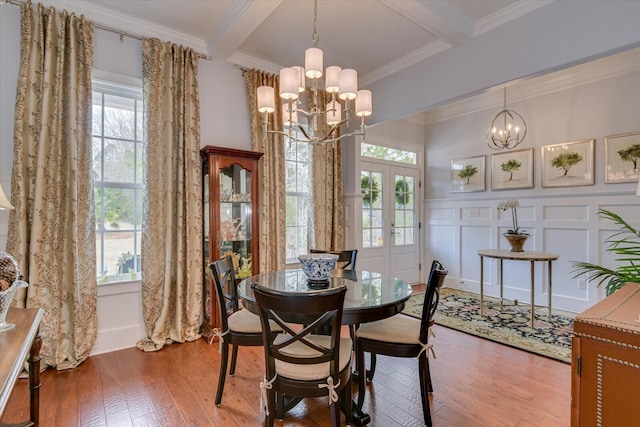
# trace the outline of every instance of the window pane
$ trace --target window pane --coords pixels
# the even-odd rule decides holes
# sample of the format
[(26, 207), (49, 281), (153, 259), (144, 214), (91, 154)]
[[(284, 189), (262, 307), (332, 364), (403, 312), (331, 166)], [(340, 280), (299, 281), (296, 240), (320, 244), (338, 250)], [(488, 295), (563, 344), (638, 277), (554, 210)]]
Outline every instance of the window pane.
[(372, 229), (371, 232), (371, 246), (374, 247), (380, 247), (384, 245), (383, 237), (382, 233), (383, 233), (382, 229)]
[(122, 139), (127, 139), (131, 140), (135, 138), (136, 117), (135, 116), (135, 100), (130, 98), (105, 94), (104, 97), (104, 136)]
[(362, 233), (363, 237), (363, 246), (364, 248), (368, 248), (372, 246), (371, 243), (371, 230), (369, 229), (363, 229)]
[(134, 150), (135, 142), (109, 139), (104, 139), (104, 181), (127, 182), (134, 183), (134, 173), (136, 161)]
[(102, 138), (94, 137), (92, 140), (93, 166), (93, 170), (94, 180), (101, 181), (104, 179), (102, 173)]
[(379, 228), (383, 227), (383, 212), (380, 210), (372, 210), (371, 213), (371, 226), (375, 228)]

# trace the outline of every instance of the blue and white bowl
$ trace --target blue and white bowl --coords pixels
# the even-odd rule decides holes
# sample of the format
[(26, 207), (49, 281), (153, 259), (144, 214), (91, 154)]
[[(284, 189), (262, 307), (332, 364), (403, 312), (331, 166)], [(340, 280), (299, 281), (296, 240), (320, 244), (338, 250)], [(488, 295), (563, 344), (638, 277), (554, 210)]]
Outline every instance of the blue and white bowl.
[(339, 257), (338, 255), (332, 254), (315, 253), (313, 254), (301, 255), (297, 257), (301, 264), (303, 271), (310, 281), (327, 281), (335, 269), (336, 263)]

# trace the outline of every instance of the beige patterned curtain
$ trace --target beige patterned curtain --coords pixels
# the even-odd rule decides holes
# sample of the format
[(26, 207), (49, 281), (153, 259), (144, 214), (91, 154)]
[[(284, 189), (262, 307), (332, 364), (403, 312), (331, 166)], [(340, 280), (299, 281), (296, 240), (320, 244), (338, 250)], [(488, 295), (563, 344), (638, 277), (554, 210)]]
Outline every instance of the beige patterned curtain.
[(44, 316), (40, 326), (43, 342), (41, 354), (45, 364), (60, 369), (74, 368), (89, 356), (97, 337), (97, 286), (95, 244), (95, 223), (92, 176), (91, 107), (92, 103), (91, 70), (93, 59), (93, 24), (66, 12), (57, 13), (54, 8), (46, 9), (39, 3), (36, 11), (29, 2), (21, 5), (21, 58), (17, 86), (14, 132), (14, 157), (12, 177), (12, 201), (16, 208), (10, 215), (7, 251), (18, 259), (22, 273), (29, 285), (26, 295), (18, 296), (20, 306), (44, 308)]
[[(279, 135), (268, 135), (265, 141), (262, 131), (262, 114), (258, 112), (256, 91), (258, 87), (265, 85), (275, 87), (276, 97), (279, 92), (279, 76), (256, 70), (248, 70), (245, 74), (250, 117), (251, 143), (252, 150), (264, 153), (259, 163), (260, 211), (260, 233), (259, 237), (260, 257), (260, 272), (266, 272), (284, 269), (286, 257), (285, 162), (285, 155), (283, 137)], [(271, 115), (270, 127), (282, 131), (281, 110), (277, 108)]]
[[(311, 174), (311, 200), (309, 212), (309, 231), (308, 236), (310, 248), (338, 250), (344, 249), (343, 177), (342, 168), (342, 156), (341, 141), (333, 143), (314, 145), (312, 151)], [(326, 110), (327, 97), (326, 92), (322, 91), (318, 94), (321, 110)], [(319, 131), (325, 134), (329, 130), (324, 122), (320, 119), (318, 125)], [(313, 92), (309, 91), (309, 97), (313, 100)]]
[(147, 193), (143, 207), (143, 224), (141, 261), (143, 270), (142, 289), (143, 314), (147, 336), (136, 344), (143, 351), (159, 351), (166, 343), (192, 341), (201, 337), (198, 332), (202, 307), (203, 258), (202, 202), (200, 148), (200, 122), (198, 80), (198, 56), (193, 50), (155, 39), (143, 39), (143, 89), (146, 129), (144, 177)]

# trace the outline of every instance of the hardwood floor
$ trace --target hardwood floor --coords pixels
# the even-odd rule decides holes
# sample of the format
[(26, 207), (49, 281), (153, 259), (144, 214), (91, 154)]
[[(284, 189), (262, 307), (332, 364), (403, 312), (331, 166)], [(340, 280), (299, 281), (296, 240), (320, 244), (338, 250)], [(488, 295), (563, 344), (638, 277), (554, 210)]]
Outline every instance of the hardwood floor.
[[(265, 415), (259, 412), (259, 383), (263, 375), (263, 349), (240, 347), (236, 375), (227, 379), (221, 407), (213, 404), (220, 359), (217, 346), (200, 340), (191, 343), (171, 345), (158, 352), (146, 353), (133, 348), (91, 357), (78, 368), (61, 372), (47, 370), (42, 375), (40, 414), (42, 427), (100, 426), (259, 426)], [(570, 365), (521, 351), (436, 325), (434, 342), (437, 358), (430, 361), (435, 392), (432, 396), (432, 412), (435, 426), (568, 426), (570, 418)], [(374, 382), (369, 385), (364, 408), (372, 416), (371, 426), (421, 426), (422, 418), (417, 372), (417, 361), (413, 359), (395, 359), (380, 356)], [(307, 399), (286, 416), (285, 420), (275, 422), (279, 426), (324, 426), (329, 424), (329, 414), (326, 399)], [(28, 418), (28, 380), (19, 379), (1, 421), (14, 422)]]

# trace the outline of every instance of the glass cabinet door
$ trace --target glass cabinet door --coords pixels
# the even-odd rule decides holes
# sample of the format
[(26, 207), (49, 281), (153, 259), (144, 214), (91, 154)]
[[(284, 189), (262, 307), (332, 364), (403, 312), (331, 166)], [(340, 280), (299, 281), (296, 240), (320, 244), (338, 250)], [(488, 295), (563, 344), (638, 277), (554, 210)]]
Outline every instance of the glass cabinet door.
[(252, 246), (252, 203), (251, 185), (252, 173), (236, 163), (228, 167), (220, 169), (219, 175), (220, 191), (219, 239), (218, 244), (219, 252), (218, 257), (231, 256), (236, 270), (236, 278), (243, 278), (250, 277), (253, 271)]

